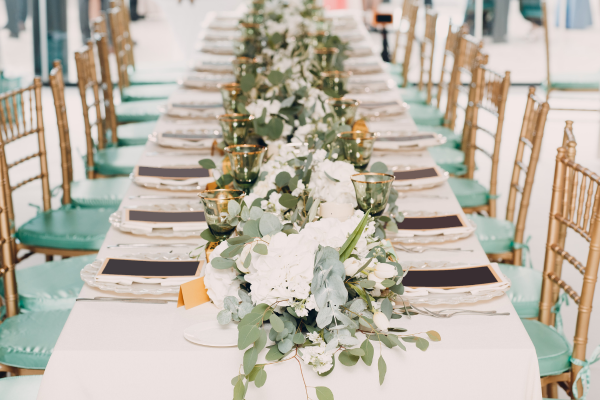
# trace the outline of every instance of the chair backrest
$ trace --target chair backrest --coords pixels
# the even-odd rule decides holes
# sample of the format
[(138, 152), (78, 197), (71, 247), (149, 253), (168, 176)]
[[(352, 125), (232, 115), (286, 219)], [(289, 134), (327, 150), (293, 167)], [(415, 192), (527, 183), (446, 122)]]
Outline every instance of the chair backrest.
[(129, 56), (127, 50), (127, 41), (124, 36), (122, 28), (121, 17), (121, 9), (117, 7), (109, 9), (108, 14), (112, 39), (117, 62), (118, 74), (119, 81), (118, 82), (120, 90), (130, 85), (129, 78), (129, 64), (130, 66)]
[(109, 52), (108, 37), (103, 34), (93, 34), (93, 40), (97, 48), (101, 74), (101, 80), (103, 92), (105, 116), (105, 128), (111, 130), (111, 141), (113, 145), (117, 145), (118, 140), (117, 133), (117, 122), (115, 110), (114, 99), (109, 57)]
[(550, 62), (550, 49), (549, 36), (547, 16), (547, 5), (545, 0), (541, 0), (542, 18), (542, 23), (544, 31), (544, 36), (546, 56), (546, 71), (547, 75), (546, 80), (547, 85), (546, 92), (546, 100), (549, 100), (550, 92), (552, 87), (551, 83)]
[(437, 100), (436, 105), (438, 109), (440, 108), (443, 91), (448, 91), (452, 75), (453, 67), (457, 52), (459, 39), (461, 34), (465, 28), (455, 26), (450, 23), (446, 40), (445, 51), (444, 49), (440, 78), (438, 82)]
[[(535, 174), (541, 148), (545, 125), (549, 109), (549, 104), (535, 96), (535, 88), (531, 87), (529, 91), (520, 135), (515, 158), (507, 205), (506, 219), (515, 223), (515, 243), (524, 243), (524, 231)], [(522, 249), (517, 245), (513, 253), (513, 262), (516, 266), (521, 264)], [(524, 184), (519, 183), (524, 174)], [(526, 156), (525, 148), (529, 149)], [(516, 220), (515, 215), (517, 208)]]
[[(10, 230), (12, 235), (15, 231), (14, 221), (15, 219), (12, 195), (15, 190), (29, 183), (40, 180), (42, 188), (43, 211), (51, 209), (51, 195), (49, 181), (42, 109), (42, 98), (41, 94), (42, 84), (40, 77), (35, 77), (32, 85), (0, 95), (0, 152), (2, 156), (0, 163), (0, 170), (5, 199), (6, 214), (11, 224)], [(20, 172), (30, 172), (30, 168), (25, 168), (25, 163), (34, 162), (36, 158), (39, 162), (39, 173), (23, 180), (15, 185), (11, 184), (10, 175), (10, 169), (20, 166)], [(25, 149), (29, 150), (32, 146), (28, 145), (19, 147), (18, 159), (13, 160), (16, 153), (13, 146), (14, 142), (22, 142), (32, 135), (37, 136), (37, 149), (21, 156), (21, 151)], [(9, 238), (14, 243), (14, 238)]]
[[(565, 291), (578, 306), (578, 312), (572, 357), (576, 360), (585, 360), (588, 335), (593, 299), (600, 261), (600, 176), (574, 161), (574, 147), (564, 146), (558, 149), (552, 195), (541, 298), (539, 320), (546, 325), (552, 325), (554, 317), (552, 311), (555, 302), (553, 296), (557, 286)], [(585, 265), (565, 249), (564, 240), (560, 235), (561, 225), (575, 232), (590, 244)], [(580, 295), (573, 288), (562, 280), (556, 269), (556, 262), (558, 258), (565, 260), (579, 271), (584, 276)], [(575, 384), (576, 376), (582, 367), (573, 363), (571, 373), (571, 385)], [(583, 398), (581, 381), (577, 381), (575, 388)]]
[(9, 199), (10, 195), (5, 188), (7, 183), (4, 182), (4, 170), (6, 163), (4, 160), (4, 154), (0, 150), (0, 175), (3, 179), (0, 182), (0, 252), (1, 256), (0, 271), (0, 278), (3, 278), (4, 292), (4, 296), (6, 304), (6, 317), (11, 317), (19, 313), (19, 297), (17, 291), (17, 285), (15, 273), (15, 266), (16, 262), (14, 242), (12, 239), (12, 220), (9, 214), (9, 205), (7, 199)]
[[(473, 100), (474, 93), (470, 90), (474, 72), (477, 66), (487, 64), (487, 59), (482, 52), (483, 42), (466, 33), (462, 33), (458, 40), (458, 44), (457, 53), (454, 59), (452, 74), (448, 90), (448, 97), (445, 115), (445, 126), (451, 129), (455, 129), (457, 107), (465, 110), (465, 121), (470, 118), (471, 107)], [(461, 105), (458, 100), (460, 92), (464, 94), (466, 98), (465, 105)], [(467, 83), (467, 86), (463, 86), (463, 82)]]
[(49, 79), (53, 95), (58, 127), (61, 157), (61, 166), (64, 192), (62, 202), (64, 204), (71, 204), (70, 189), (70, 185), (73, 180), (72, 155), (66, 107), (64, 96), (64, 83), (62, 66), (60, 60), (55, 60), (53, 64), (53, 69), (51, 70)]
[(91, 40), (88, 45), (75, 52), (75, 57), (78, 76), (78, 84), (83, 111), (87, 149), (87, 174), (89, 178), (94, 178), (94, 143), (93, 132), (95, 129), (97, 136), (96, 143), (99, 150), (106, 148), (106, 139), (103, 121), (103, 98), (100, 92), (98, 83), (93, 42)]
[[(480, 152), (490, 158), (492, 164), (491, 168), (489, 192), (490, 196), (487, 212), (492, 217), (496, 217), (496, 204), (495, 197), (497, 193), (497, 181), (500, 145), (502, 136), (506, 102), (510, 83), (510, 71), (503, 74), (497, 73), (482, 65), (476, 68), (471, 87), (473, 100), (471, 116), (465, 122), (464, 136), (463, 140), (465, 155), (465, 163), (467, 167), (466, 178), (473, 179), (476, 167), (475, 161), (476, 153)], [(493, 149), (490, 151), (481, 144), (482, 140), (477, 140), (480, 132), (490, 136), (493, 142)], [(489, 118), (486, 119), (495, 121), (495, 125), (492, 129), (492, 124), (481, 124), (481, 118), (485, 112)]]
[(110, 3), (111, 8), (117, 7), (121, 9), (120, 16), (121, 28), (125, 42), (125, 49), (127, 52), (128, 57), (128, 61), (130, 68), (135, 68), (135, 61), (133, 51), (134, 45), (132, 37), (130, 31), (130, 23), (131, 19), (129, 7), (125, 3), (123, 0), (111, 0)]
[(104, 16), (99, 16), (92, 21), (92, 27), (93, 33), (108, 35), (107, 21), (106, 20)]
[(425, 78), (427, 87), (426, 91), (427, 93), (426, 103), (431, 105), (433, 82), (432, 76), (433, 70), (433, 58), (435, 47), (435, 43), (437, 19), (437, 13), (428, 7), (426, 13), (426, 19), (424, 36), (421, 43), (420, 54), (421, 69), (418, 87), (419, 91), (423, 90), (424, 82)]
[(413, 44), (415, 36), (415, 30), (419, 5), (418, 0), (405, 0), (403, 6), (403, 12), (399, 29), (397, 33), (395, 47), (392, 56), (392, 62), (397, 63), (397, 56), (399, 49), (402, 45), (403, 38), (402, 37), (402, 22), (405, 21), (408, 23), (408, 28), (406, 34), (406, 38), (404, 42), (404, 58), (402, 62), (403, 67), (402, 72), (403, 82), (403, 86), (407, 86), (408, 73)]

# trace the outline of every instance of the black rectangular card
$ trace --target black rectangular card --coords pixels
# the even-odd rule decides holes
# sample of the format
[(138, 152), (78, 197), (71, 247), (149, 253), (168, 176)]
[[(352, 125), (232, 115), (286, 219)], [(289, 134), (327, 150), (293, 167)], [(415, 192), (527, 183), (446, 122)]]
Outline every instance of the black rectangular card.
[(161, 134), (163, 138), (167, 138), (187, 140), (191, 140), (191, 141), (195, 140), (214, 139), (218, 139), (222, 138), (222, 134), (202, 133), (178, 133), (166, 132)]
[(403, 286), (414, 288), (424, 287), (435, 288), (455, 288), (489, 284), (498, 283), (502, 281), (495, 273), (490, 265), (482, 266), (468, 267), (453, 269), (420, 270), (410, 270), (402, 280)]
[(98, 275), (110, 275), (147, 277), (151, 278), (166, 277), (177, 277), (194, 276), (199, 275), (201, 268), (201, 262), (193, 260), (187, 261), (156, 261), (128, 259), (121, 259), (107, 258), (104, 263)]
[(403, 136), (379, 136), (376, 141), (393, 142), (407, 142), (419, 140), (430, 139), (434, 139), (436, 136), (432, 134), (423, 134), (425, 135)]
[(399, 171), (394, 172), (395, 179), (399, 181), (402, 180), (410, 180), (424, 178), (437, 177), (439, 176), (438, 171), (434, 168), (428, 168), (424, 169), (415, 170)]
[(174, 223), (183, 222), (206, 222), (204, 211), (194, 211), (172, 212), (150, 211), (128, 210), (128, 217), (129, 221), (150, 222), (170, 222)]
[(445, 216), (423, 217), (407, 217), (402, 222), (398, 222), (397, 225), (398, 229), (407, 230), (428, 230), (450, 228), (457, 228), (466, 226), (458, 215), (447, 215)]
[(202, 178), (210, 176), (208, 169), (195, 167), (169, 168), (154, 167), (150, 167), (138, 166), (138, 176), (181, 179), (196, 178)]

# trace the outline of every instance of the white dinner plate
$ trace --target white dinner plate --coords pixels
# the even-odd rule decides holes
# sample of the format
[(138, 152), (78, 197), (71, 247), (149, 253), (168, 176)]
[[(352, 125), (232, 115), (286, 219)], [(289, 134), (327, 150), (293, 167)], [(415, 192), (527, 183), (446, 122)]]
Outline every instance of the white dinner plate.
[(199, 322), (185, 329), (183, 333), (184, 337), (189, 341), (196, 344), (213, 347), (233, 347), (237, 346), (238, 340), (238, 334), (237, 323), (232, 322), (226, 325), (219, 324), (215, 315), (201, 315), (199, 318)]
[(214, 135), (214, 138), (209, 139), (197, 140), (192, 141), (183, 139), (172, 139), (164, 140), (158, 132), (154, 132), (149, 135), (149, 141), (157, 144), (162, 147), (178, 149), (189, 149), (204, 150), (211, 151), (214, 140), (221, 140), (220, 128), (216, 127), (213, 129), (194, 129), (167, 131), (162, 133), (173, 133), (181, 135), (191, 134), (190, 135), (201, 133), (201, 134)]
[[(442, 170), (439, 166), (434, 166), (442, 176), (437, 179), (430, 178), (413, 180), (400, 182), (401, 181), (394, 181), (393, 186), (398, 192), (407, 191), (421, 190), (433, 188), (441, 185), (449, 179), (449, 172)], [(405, 165), (399, 165), (397, 166), (393, 166), (389, 169), (395, 172), (396, 171), (411, 171), (409, 170), (428, 168), (423, 166)]]
[[(450, 242), (466, 238), (473, 234), (476, 230), (476, 226), (471, 220), (464, 218), (470, 227), (466, 228), (464, 231), (459, 233), (430, 235), (421, 234), (408, 237), (400, 236), (396, 236), (391, 232), (386, 230), (387, 239), (393, 243), (410, 244), (426, 244)], [(435, 212), (421, 211), (404, 211), (404, 217), (424, 217), (442, 215), (442, 214)]]

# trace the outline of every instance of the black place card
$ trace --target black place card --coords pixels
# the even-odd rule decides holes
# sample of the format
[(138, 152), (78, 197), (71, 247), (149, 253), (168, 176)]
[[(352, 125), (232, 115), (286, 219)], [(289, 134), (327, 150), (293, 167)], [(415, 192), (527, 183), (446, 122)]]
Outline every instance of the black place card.
[(408, 142), (420, 140), (431, 139), (435, 139), (437, 135), (431, 134), (423, 134), (425, 135), (403, 136), (379, 136), (376, 141), (389, 142)]
[(411, 269), (405, 276), (402, 281), (404, 286), (412, 288), (436, 288), (449, 289), (473, 286), (485, 285), (503, 282), (493, 269), (491, 265), (484, 265), (482, 266), (469, 266), (460, 268), (438, 269)]
[(206, 222), (204, 211), (153, 211), (131, 210), (127, 210), (126, 220), (138, 222), (175, 223), (200, 222)]
[(162, 138), (178, 139), (194, 141), (196, 140), (213, 139), (218, 139), (222, 138), (222, 134), (204, 133), (178, 133), (166, 132), (161, 134)]
[(198, 276), (201, 271), (201, 267), (203, 262), (194, 260), (186, 261), (158, 260), (143, 260), (127, 259), (108, 258), (104, 262), (97, 276), (132, 276), (152, 278), (161, 278), (194, 276)]
[(153, 167), (137, 166), (135, 171), (137, 176), (177, 179), (202, 178), (210, 176), (209, 170), (199, 167)]
[(405, 230), (429, 230), (453, 228), (459, 228), (468, 226), (461, 216), (457, 215), (447, 215), (443, 216), (421, 217), (406, 217), (402, 222), (398, 222), (397, 225), (398, 229)]
[(423, 169), (410, 170), (400, 171), (395, 171), (394, 174), (396, 181), (411, 180), (425, 178), (438, 177), (440, 176), (436, 168), (425, 168)]

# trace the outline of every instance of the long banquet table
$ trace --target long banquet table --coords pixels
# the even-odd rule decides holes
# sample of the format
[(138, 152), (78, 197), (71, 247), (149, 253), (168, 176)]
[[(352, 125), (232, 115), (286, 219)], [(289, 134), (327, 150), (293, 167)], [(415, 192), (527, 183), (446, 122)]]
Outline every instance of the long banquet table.
[[(187, 311), (173, 302), (166, 304), (136, 304), (120, 302), (76, 302), (47, 365), (38, 400), (129, 400), (136, 399), (153, 400), (232, 399), (233, 391), (230, 381), (237, 373), (244, 354), (236, 348), (217, 348), (195, 345), (183, 338), (183, 331), (204, 316), (216, 317), (217, 310), (210, 302)], [(308, 386), (328, 386), (338, 399), (381, 397), (427, 400), (454, 399), (469, 400), (541, 400), (538, 362), (534, 347), (508, 298), (501, 296), (484, 302), (457, 305), (452, 307), (509, 312), (511, 316), (501, 317), (466, 316), (441, 319), (419, 316), (394, 320), (392, 325), (407, 328), (409, 333), (437, 330), (443, 341), (431, 344), (426, 353), (410, 345), (405, 353), (397, 348), (382, 350), (388, 367), (387, 378), (383, 385), (379, 386), (377, 367), (368, 367), (361, 362), (352, 368), (337, 364), (333, 373), (325, 378), (319, 377), (307, 365), (302, 365)], [(134, 253), (186, 252), (199, 244), (200, 238), (153, 238), (128, 234), (110, 228), (98, 258), (116, 257)], [(306, 399), (298, 364), (291, 361), (266, 368), (268, 378), (264, 388), (248, 390), (248, 399)], [(463, 213), (448, 184), (439, 187), (418, 193), (408, 192), (397, 201), (402, 211), (431, 211), (447, 213)], [(438, 260), (469, 263), (488, 263), (487, 258), (475, 235), (460, 241), (435, 245), (474, 250), (470, 252), (443, 252), (431, 251), (420, 254), (398, 253), (399, 260)], [(164, 149), (149, 141), (138, 165), (149, 166), (194, 164), (203, 157), (194, 152)], [(428, 151), (413, 153), (392, 153), (379, 155), (373, 160), (394, 164), (431, 166), (435, 164)], [(165, 200), (130, 198), (139, 195), (168, 195), (173, 193), (143, 188), (132, 183), (120, 207), (163, 202), (185, 202), (190, 200)], [(81, 298), (104, 297), (129, 297), (133, 295), (101, 290), (85, 285), (80, 294)], [(180, 247), (110, 248), (106, 246), (120, 243), (168, 244), (189, 243), (190, 249)], [(406, 129), (416, 128), (407, 113), (396, 118), (388, 118), (389, 125)], [(210, 93), (182, 89), (173, 95), (204, 99)], [(163, 116), (157, 123), (156, 131), (174, 128), (174, 121)], [(139, 296), (175, 300), (178, 296), (173, 295)], [(366, 28), (360, 26), (365, 40), (370, 40)], [(438, 199), (418, 197), (425, 194), (443, 197)], [(207, 16), (204, 26), (214, 17), (214, 13)], [(432, 305), (432, 309), (448, 307)]]

